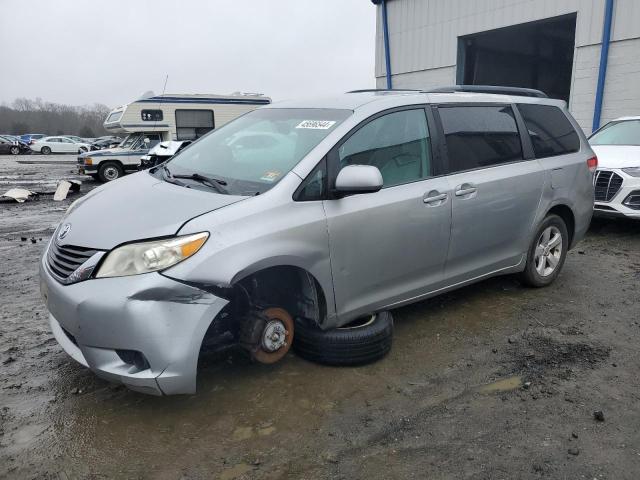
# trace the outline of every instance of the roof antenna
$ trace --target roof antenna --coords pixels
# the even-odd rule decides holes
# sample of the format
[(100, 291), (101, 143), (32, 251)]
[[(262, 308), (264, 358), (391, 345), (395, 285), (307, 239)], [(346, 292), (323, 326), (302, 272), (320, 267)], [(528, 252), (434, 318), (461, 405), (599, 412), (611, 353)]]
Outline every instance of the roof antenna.
[[(161, 105), (164, 98), (163, 99), (166, 90), (166, 86), (168, 81), (168, 73), (165, 78), (164, 84), (163, 88), (162, 93), (159, 100), (158, 107), (161, 111)], [(155, 120), (152, 132), (153, 131), (155, 132), (158, 120)]]

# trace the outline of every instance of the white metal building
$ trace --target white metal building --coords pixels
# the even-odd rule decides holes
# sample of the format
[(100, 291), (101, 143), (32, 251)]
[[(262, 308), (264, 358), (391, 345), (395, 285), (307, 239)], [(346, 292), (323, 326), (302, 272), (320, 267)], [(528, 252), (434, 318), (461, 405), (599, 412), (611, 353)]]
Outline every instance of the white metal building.
[[(419, 88), (462, 84), (518, 86), (541, 89), (550, 96), (567, 100), (571, 111), (587, 133), (595, 126), (622, 115), (640, 115), (640, 0), (372, 0), (377, 6), (376, 65), (375, 73), (378, 88)], [(391, 74), (387, 78), (387, 63)]]

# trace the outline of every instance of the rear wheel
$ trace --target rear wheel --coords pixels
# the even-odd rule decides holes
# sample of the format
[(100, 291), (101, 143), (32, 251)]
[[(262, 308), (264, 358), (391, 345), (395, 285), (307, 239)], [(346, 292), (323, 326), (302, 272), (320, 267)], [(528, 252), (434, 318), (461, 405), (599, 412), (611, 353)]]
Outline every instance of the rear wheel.
[(344, 366), (362, 365), (376, 361), (384, 357), (391, 350), (393, 331), (393, 318), (390, 312), (385, 311), (365, 317), (342, 327), (326, 331), (322, 330), (305, 319), (296, 319), (296, 335), (294, 341), (294, 350), (299, 356), (315, 362), (329, 365)]
[(45, 147), (42, 147), (41, 152), (42, 154), (47, 155), (51, 154), (51, 148), (47, 146), (43, 146)]
[(529, 286), (536, 287), (543, 287), (552, 283), (558, 276), (565, 261), (568, 248), (568, 231), (565, 222), (557, 215), (553, 214), (547, 216), (539, 226), (528, 252), (525, 269), (520, 275), (520, 279)]
[(18, 155), (20, 152), (20, 148), (17, 146), (12, 146), (10, 149), (10, 153), (13, 155)]
[(124, 175), (124, 171), (121, 165), (115, 162), (105, 162), (100, 165), (98, 172), (98, 176), (99, 180), (103, 182), (107, 182), (115, 180)]

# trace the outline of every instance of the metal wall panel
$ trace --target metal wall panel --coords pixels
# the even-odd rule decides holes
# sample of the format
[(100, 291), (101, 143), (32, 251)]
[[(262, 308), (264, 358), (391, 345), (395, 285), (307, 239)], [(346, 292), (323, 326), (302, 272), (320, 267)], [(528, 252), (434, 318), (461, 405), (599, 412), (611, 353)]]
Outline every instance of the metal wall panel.
[[(392, 66), (393, 75), (456, 65), (458, 37), (470, 34), (566, 14), (577, 12), (576, 47), (599, 44), (601, 40), (605, 0), (387, 0)], [(612, 37), (613, 41), (640, 37), (640, 0), (616, 0)], [(384, 76), (385, 70), (383, 50), (380, 6), (378, 9), (376, 48), (376, 77)]]

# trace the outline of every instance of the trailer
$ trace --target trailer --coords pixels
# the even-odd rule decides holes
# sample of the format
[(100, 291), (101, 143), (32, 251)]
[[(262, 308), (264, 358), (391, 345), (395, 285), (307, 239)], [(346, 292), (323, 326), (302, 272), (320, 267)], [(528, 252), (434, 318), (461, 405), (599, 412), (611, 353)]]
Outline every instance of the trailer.
[(150, 148), (163, 141), (194, 141), (209, 132), (254, 109), (271, 103), (271, 99), (260, 94), (237, 93), (230, 95), (178, 94), (167, 94), (144, 97), (114, 109), (107, 116), (104, 122), (104, 128), (114, 135), (126, 135), (125, 139), (115, 148), (90, 152), (78, 156), (78, 170), (80, 174), (90, 175), (102, 182), (114, 180), (127, 173), (137, 171), (140, 164), (140, 157), (146, 154)]

